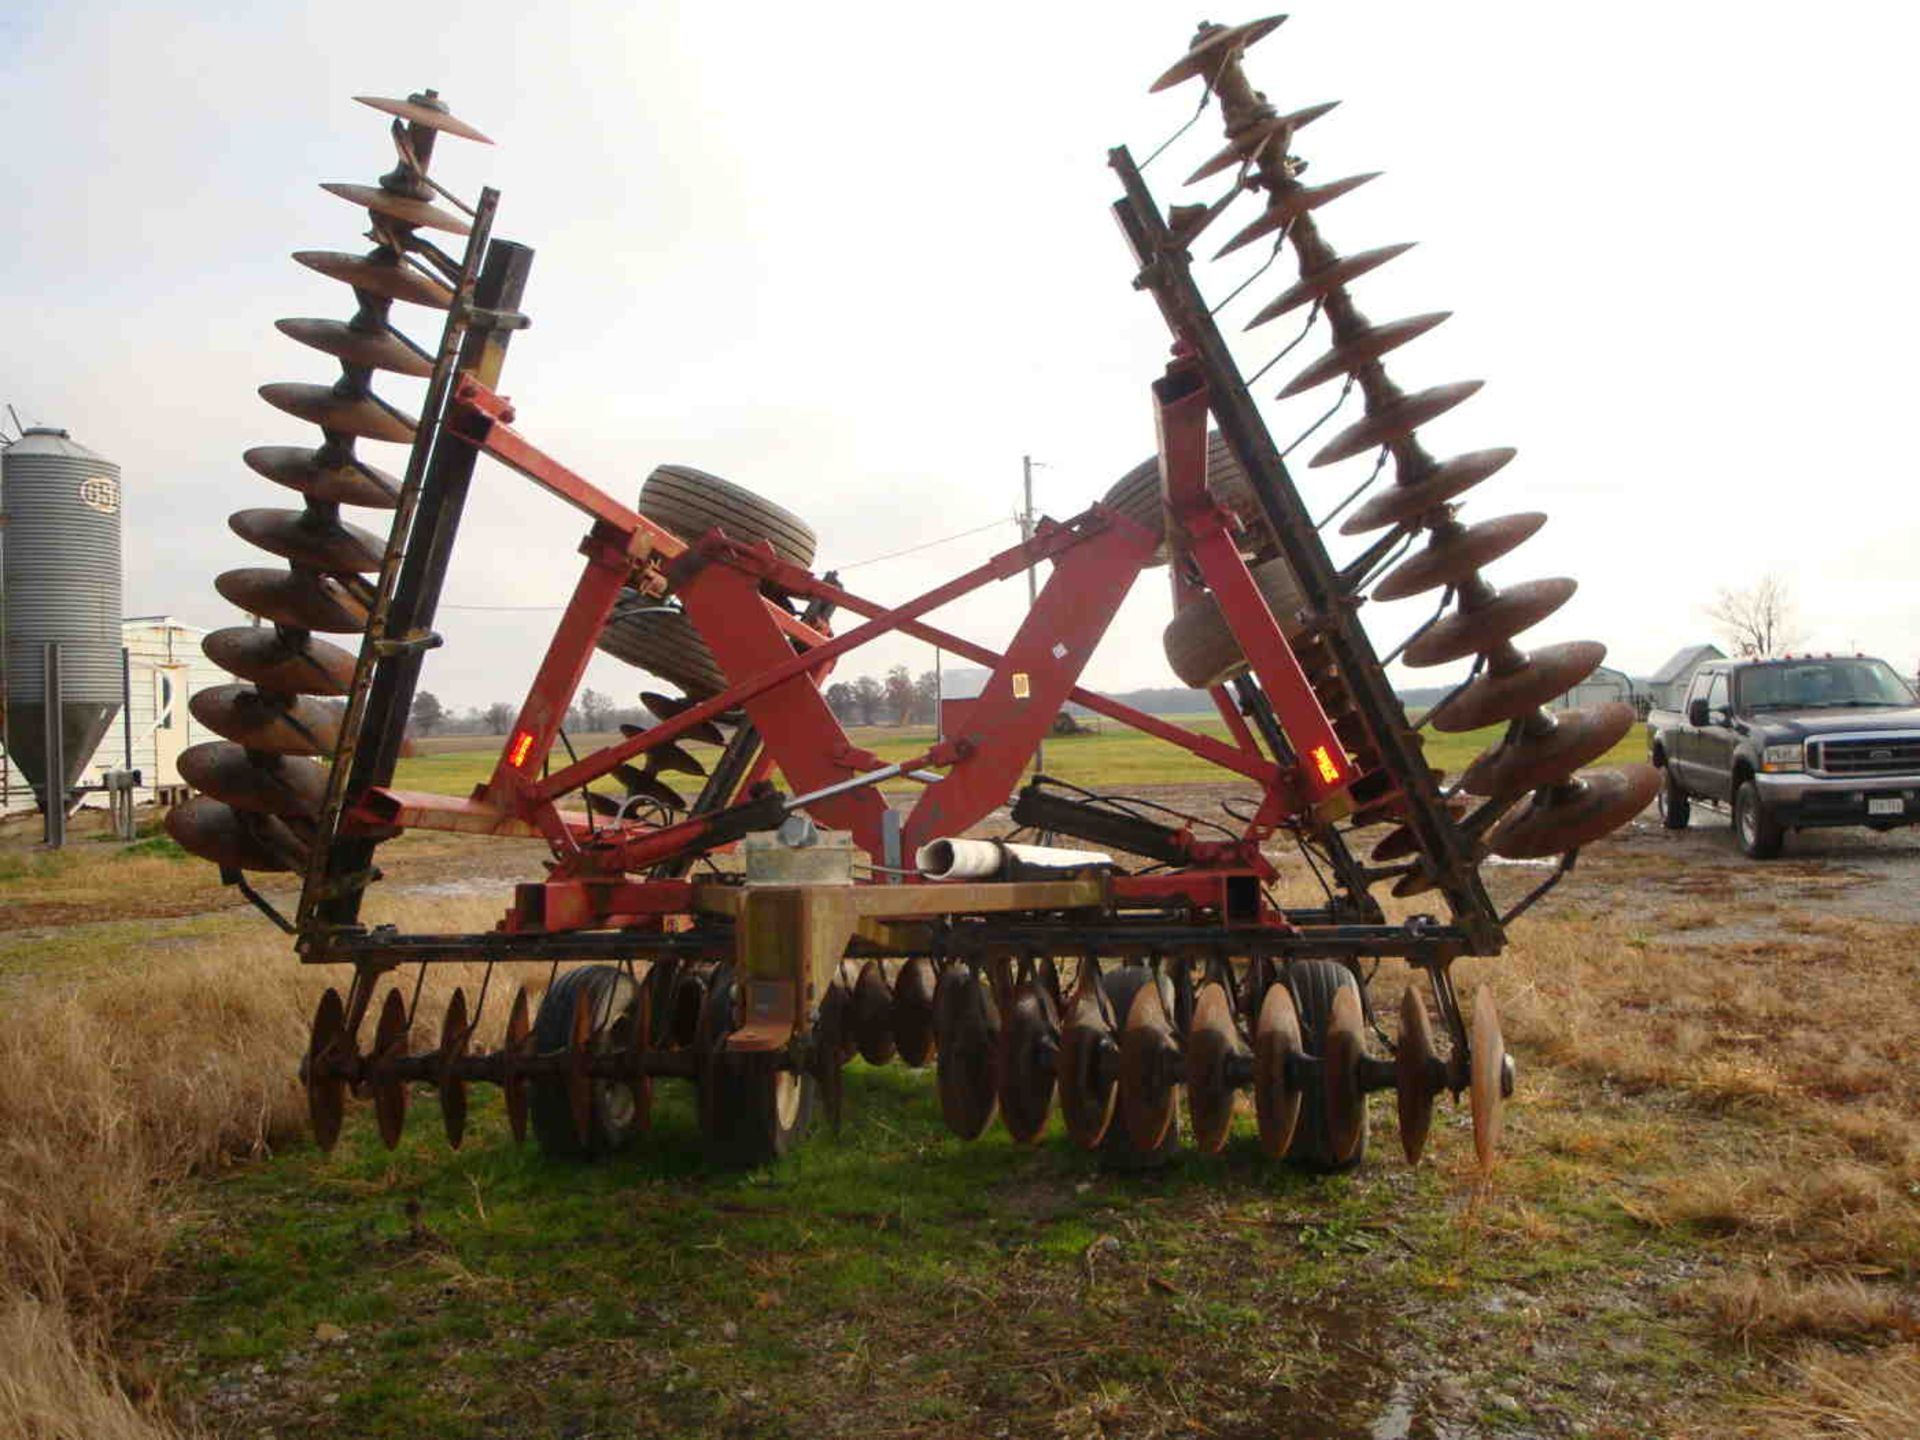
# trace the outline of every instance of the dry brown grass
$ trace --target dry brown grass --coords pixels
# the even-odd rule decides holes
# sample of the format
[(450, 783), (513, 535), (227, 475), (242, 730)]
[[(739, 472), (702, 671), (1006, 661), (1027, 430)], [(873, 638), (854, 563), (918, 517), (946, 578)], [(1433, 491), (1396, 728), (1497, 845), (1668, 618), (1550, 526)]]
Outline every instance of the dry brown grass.
[(1903, 1345), (1864, 1355), (1839, 1353), (1824, 1347), (1808, 1347), (1796, 1365), (1800, 1389), (1791, 1398), (1766, 1407), (1763, 1426), (1751, 1432), (1780, 1440), (1913, 1440), (1920, 1411), (1920, 1346)]

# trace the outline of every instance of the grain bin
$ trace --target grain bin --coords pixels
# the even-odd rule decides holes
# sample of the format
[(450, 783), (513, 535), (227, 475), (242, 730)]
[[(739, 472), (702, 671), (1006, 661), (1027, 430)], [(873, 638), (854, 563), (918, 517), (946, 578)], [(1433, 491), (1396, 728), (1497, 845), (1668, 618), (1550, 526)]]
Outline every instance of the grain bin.
[(30, 427), (0, 454), (0, 507), (5, 513), (3, 564), (6, 645), (7, 741), (12, 761), (43, 797), (47, 778), (45, 646), (58, 643), (64, 773), (54, 779), (61, 790), (71, 786), (89, 761), (122, 700), (122, 584), (120, 467), (73, 441), (65, 429)]

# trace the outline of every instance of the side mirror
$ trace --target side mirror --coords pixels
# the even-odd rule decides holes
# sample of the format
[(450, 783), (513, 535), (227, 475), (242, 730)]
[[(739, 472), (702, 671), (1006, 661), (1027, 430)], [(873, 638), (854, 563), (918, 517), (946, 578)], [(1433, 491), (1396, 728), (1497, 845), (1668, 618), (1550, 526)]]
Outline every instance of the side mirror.
[(1686, 717), (1688, 725), (1695, 727), (1703, 727), (1709, 724), (1709, 711), (1706, 699), (1702, 697), (1693, 699), (1688, 703)]

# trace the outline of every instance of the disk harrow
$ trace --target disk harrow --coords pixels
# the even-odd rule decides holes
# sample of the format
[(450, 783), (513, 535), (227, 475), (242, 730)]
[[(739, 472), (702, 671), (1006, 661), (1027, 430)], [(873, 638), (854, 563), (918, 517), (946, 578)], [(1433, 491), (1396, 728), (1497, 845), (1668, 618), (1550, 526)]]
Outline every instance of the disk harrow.
[[(848, 1062), (929, 1067), (945, 1123), (969, 1140), (998, 1118), (1018, 1144), (1041, 1142), (1057, 1108), (1070, 1141), (1122, 1167), (1223, 1150), (1246, 1109), (1261, 1153), (1327, 1171), (1359, 1163), (1369, 1141), (1369, 1095), (1391, 1091), (1404, 1155), (1422, 1158), (1440, 1093), (1467, 1098), (1478, 1161), (1491, 1166), (1514, 1073), (1490, 990), (1459, 999), (1452, 962), (1499, 952), (1508, 923), (1653, 796), (1652, 770), (1589, 771), (1631, 726), (1626, 706), (1543, 710), (1599, 666), (1604, 648), (1584, 641), (1522, 649), (1520, 638), (1575, 593), (1565, 577), (1496, 586), (1482, 573), (1541, 528), (1538, 512), (1466, 524), (1455, 503), (1514, 458), (1505, 448), (1435, 459), (1418, 431), (1474, 394), (1479, 381), (1401, 389), (1384, 361), (1446, 320), (1444, 311), (1370, 322), (1348, 289), (1408, 246), (1339, 254), (1320, 233), (1319, 213), (1373, 175), (1308, 185), (1293, 142), (1331, 103), (1280, 111), (1246, 80), (1243, 53), (1282, 22), (1205, 26), (1153, 89), (1200, 83), (1227, 139), (1189, 178), (1225, 192), (1163, 213), (1128, 150), (1109, 157), (1125, 192), (1114, 210), (1174, 340), (1173, 360), (1152, 386), (1159, 450), (1090, 509), (901, 604), (882, 605), (812, 572), (815, 534), (793, 513), (732, 482), (679, 463), (655, 467), (629, 507), (536, 446), (496, 388), (532, 255), (491, 235), (495, 193), (466, 207), (426, 175), (437, 135), (485, 140), (431, 93), (364, 102), (390, 115), (399, 164), (375, 184), (325, 187), (368, 213), (373, 251), (295, 257), (356, 292), (352, 319), (280, 321), (288, 337), (340, 361), (338, 382), (263, 386), (269, 404), (321, 427), (321, 445), (249, 450), (253, 470), (305, 496), (304, 510), (241, 510), (233, 530), (282, 562), (219, 576), (220, 592), (266, 625), (216, 631), (206, 649), (241, 681), (194, 697), (194, 714), (226, 738), (182, 760), (202, 795), (169, 818), (174, 837), (243, 885), (247, 870), (302, 874), (296, 917), (247, 894), (296, 936), (303, 960), (353, 967), (317, 1007), (303, 1073), (316, 1137), (335, 1144), (349, 1094), (370, 1098), (382, 1141), (397, 1144), (416, 1088), (433, 1088), (449, 1143), (463, 1142), (474, 1083), (498, 1086), (511, 1131), (557, 1156), (598, 1158), (647, 1133), (656, 1080), (691, 1081), (707, 1150), (721, 1163), (765, 1164), (798, 1143), (817, 1103), (837, 1120)], [(489, 779), (465, 800), (395, 789), (394, 773), (473, 468), (483, 453), (588, 517), (585, 568)], [(545, 839), (554, 858), (483, 934), (407, 934), (360, 918), (378, 846), (409, 828)], [(888, 765), (845, 734), (819, 692), (841, 655), (894, 633), (937, 645), (990, 671), (960, 730)], [(1298, 345), (1325, 319), (1329, 346), (1278, 389), (1276, 404), (1340, 382), (1340, 400), (1289, 452), (1359, 395), (1360, 411), (1318, 444), (1308, 469), (1372, 457), (1371, 476), (1315, 522), (1216, 319), (1286, 254), (1297, 276), (1270, 300), (1248, 299), (1248, 331), (1306, 310)], [(1035, 748), (1070, 701), (1185, 750), (1258, 794), (1229, 824), (1025, 775)], [(1163, 641), (1174, 672), (1211, 693), (1229, 734), (1224, 742), (1084, 690), (1079, 675), (1136, 578), (1163, 564), (1177, 605)], [(640, 692), (656, 722), (580, 755), (559, 728), (596, 647), (678, 688)], [(1360, 615), (1409, 599), (1436, 607), (1388, 656), (1417, 667), (1472, 663), (1467, 678), (1415, 726), (1407, 721)], [(1013, 640), (1000, 652), (931, 624), (928, 615), (973, 590), (1045, 563), (1052, 571)], [(1215, 257), (1264, 248), (1260, 269), (1209, 303), (1189, 251), (1247, 196), (1259, 202)], [(1420, 733), (1498, 724), (1506, 731), (1451, 784), (1424, 761)], [(1477, 874), (1484, 857), (1561, 857), (1548, 879), (1501, 914)], [(418, 1013), (426, 965), (483, 962), (477, 995), (453, 991), (436, 1026)], [(1306, 905), (1276, 902), (1274, 845), (1304, 853), (1325, 894)], [(966, 838), (1015, 789), (1013, 822), (1050, 842), (1035, 846)], [(532, 962), (548, 974), (488, 1022), (497, 966)], [(446, 312), (432, 351), (389, 327), (395, 302)], [(1388, 1036), (1370, 986), (1382, 960), (1411, 966)], [(418, 419), (372, 392), (374, 371), (427, 380)], [(400, 479), (359, 459), (361, 442), (411, 445)], [(1447, 913), (1389, 916), (1379, 889), (1401, 898), (1432, 892)], [(345, 505), (391, 512), (385, 538), (342, 518)], [(1323, 533), (1340, 514), (1359, 552), (1336, 562)], [(885, 782), (921, 787), (904, 809), (881, 793)], [(421, 232), (466, 237), (455, 258)], [(359, 633), (358, 654), (321, 638)]]

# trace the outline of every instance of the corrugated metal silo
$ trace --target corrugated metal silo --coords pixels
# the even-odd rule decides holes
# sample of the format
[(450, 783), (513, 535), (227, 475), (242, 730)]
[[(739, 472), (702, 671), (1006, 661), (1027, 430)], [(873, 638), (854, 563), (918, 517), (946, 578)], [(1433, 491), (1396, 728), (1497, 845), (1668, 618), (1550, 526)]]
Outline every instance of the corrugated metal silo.
[(7, 732), (12, 761), (37, 789), (46, 779), (44, 645), (59, 643), (64, 773), (55, 781), (62, 791), (73, 784), (111, 723), (122, 699), (121, 468), (72, 440), (63, 429), (31, 427), (0, 454), (0, 507), (5, 514), (3, 565), (6, 632)]

